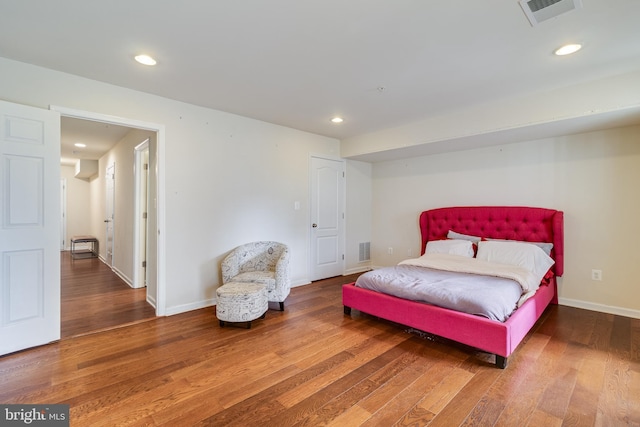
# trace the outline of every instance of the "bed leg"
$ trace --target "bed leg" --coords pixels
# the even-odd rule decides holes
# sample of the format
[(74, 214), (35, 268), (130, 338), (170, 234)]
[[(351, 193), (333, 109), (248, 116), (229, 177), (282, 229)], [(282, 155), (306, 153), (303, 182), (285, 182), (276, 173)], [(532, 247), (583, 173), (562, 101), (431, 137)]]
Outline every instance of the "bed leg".
[(345, 306), (344, 307), (344, 314), (347, 315), (351, 315), (351, 307)]
[(501, 369), (505, 369), (507, 365), (507, 357), (504, 357), (496, 354), (496, 359), (495, 363), (497, 367)]

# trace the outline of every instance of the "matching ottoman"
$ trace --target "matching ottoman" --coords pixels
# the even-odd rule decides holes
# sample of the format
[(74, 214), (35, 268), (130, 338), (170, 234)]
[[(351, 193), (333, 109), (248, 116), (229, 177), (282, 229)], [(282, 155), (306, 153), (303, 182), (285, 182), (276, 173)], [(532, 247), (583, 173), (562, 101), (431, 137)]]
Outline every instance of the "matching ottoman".
[(251, 326), (251, 322), (256, 319), (265, 317), (265, 314), (268, 309), (267, 289), (264, 284), (255, 283), (233, 282), (228, 282), (216, 290), (217, 297), (216, 314), (222, 328), (226, 322), (235, 323), (245, 322), (248, 330)]

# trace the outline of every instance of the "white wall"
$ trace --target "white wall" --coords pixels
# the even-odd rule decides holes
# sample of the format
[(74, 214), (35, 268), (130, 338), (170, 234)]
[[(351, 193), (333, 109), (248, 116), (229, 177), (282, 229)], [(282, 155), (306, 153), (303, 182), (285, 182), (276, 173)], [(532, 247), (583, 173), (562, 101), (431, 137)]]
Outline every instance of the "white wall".
[(78, 235), (93, 235), (91, 225), (91, 210), (90, 187), (88, 180), (75, 178), (75, 166), (61, 166), (61, 178), (66, 180), (67, 191), (66, 208), (67, 212), (66, 223), (65, 250), (70, 250), (70, 237)]
[[(609, 130), (408, 159), (373, 164), (373, 236), (372, 259), (375, 266), (391, 265), (407, 257), (409, 250), (419, 255), (420, 245), (418, 216), (421, 211), (435, 207), (466, 205), (524, 205), (559, 209), (565, 211), (565, 273), (559, 288), (560, 303), (640, 318), (640, 290), (637, 285), (640, 274), (640, 220), (640, 192), (637, 187), (640, 182), (640, 126), (634, 126)], [(591, 269), (602, 269), (604, 279), (600, 282), (591, 280)], [(389, 246), (395, 249), (393, 255), (387, 254)]]
[(371, 211), (372, 199), (372, 188), (371, 184), (372, 176), (372, 164), (364, 162), (350, 160), (346, 162), (346, 178), (347, 183), (346, 187), (346, 218), (345, 273), (348, 274), (360, 272), (370, 269), (371, 261), (359, 262), (359, 243), (371, 242), (371, 225), (372, 215)]
[[(171, 100), (5, 59), (0, 57), (0, 99), (43, 108), (53, 105), (165, 125), (165, 198), (166, 210), (164, 235), (166, 243), (166, 310), (170, 314), (212, 304), (215, 290), (220, 282), (219, 263), (231, 248), (248, 241), (268, 239), (278, 240), (289, 244), (292, 250), (291, 271), (294, 284), (308, 283), (309, 234), (308, 230), (309, 158), (312, 153), (337, 157), (340, 149), (338, 140)], [(301, 201), (301, 210), (294, 210), (294, 201)]]

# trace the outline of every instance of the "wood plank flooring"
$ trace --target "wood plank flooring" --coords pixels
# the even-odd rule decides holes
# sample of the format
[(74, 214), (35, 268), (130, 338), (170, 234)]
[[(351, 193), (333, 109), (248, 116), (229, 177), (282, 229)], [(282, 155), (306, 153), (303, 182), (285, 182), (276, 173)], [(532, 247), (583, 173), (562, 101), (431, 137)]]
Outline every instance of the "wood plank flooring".
[(344, 316), (341, 301), (341, 285), (355, 279), (355, 275), (325, 280), (292, 289), (284, 312), (271, 310), (249, 330), (235, 327), (219, 328), (213, 307), (73, 338), (0, 358), (0, 403), (69, 403), (72, 426), (80, 426), (362, 426), (640, 426), (640, 320), (560, 306), (551, 307), (511, 358), (505, 371), (491, 365), (494, 357), (454, 343), (407, 331), (407, 328), (354, 311), (352, 316)]
[(151, 319), (155, 317), (155, 309), (146, 302), (146, 288), (133, 289), (118, 276), (106, 265), (97, 258), (72, 259), (69, 251), (62, 251), (61, 256), (61, 337), (66, 338), (96, 332)]

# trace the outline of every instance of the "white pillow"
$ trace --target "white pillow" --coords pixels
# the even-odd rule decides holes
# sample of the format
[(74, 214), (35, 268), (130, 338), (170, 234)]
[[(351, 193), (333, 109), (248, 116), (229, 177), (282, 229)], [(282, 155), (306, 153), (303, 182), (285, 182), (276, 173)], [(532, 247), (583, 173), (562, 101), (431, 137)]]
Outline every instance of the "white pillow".
[(485, 261), (519, 266), (531, 271), (540, 282), (555, 261), (545, 253), (543, 249), (533, 244), (514, 241), (482, 241), (478, 243), (478, 250), (476, 258)]
[[(527, 243), (535, 245), (539, 247), (548, 255), (550, 255), (550, 253), (553, 247), (553, 243), (539, 242), (532, 242), (516, 241), (518, 242)], [(494, 241), (515, 241), (517, 240), (513, 240), (497, 239), (488, 238), (485, 240)]]
[(468, 240), (474, 242), (472, 243), (477, 243), (481, 241), (481, 237), (463, 234), (462, 233), (458, 233), (452, 230), (448, 230), (447, 238), (451, 239), (455, 239)]
[(436, 240), (427, 242), (425, 253), (440, 253), (456, 255), (473, 258), (474, 254), (473, 243), (467, 240), (448, 239), (446, 240)]

